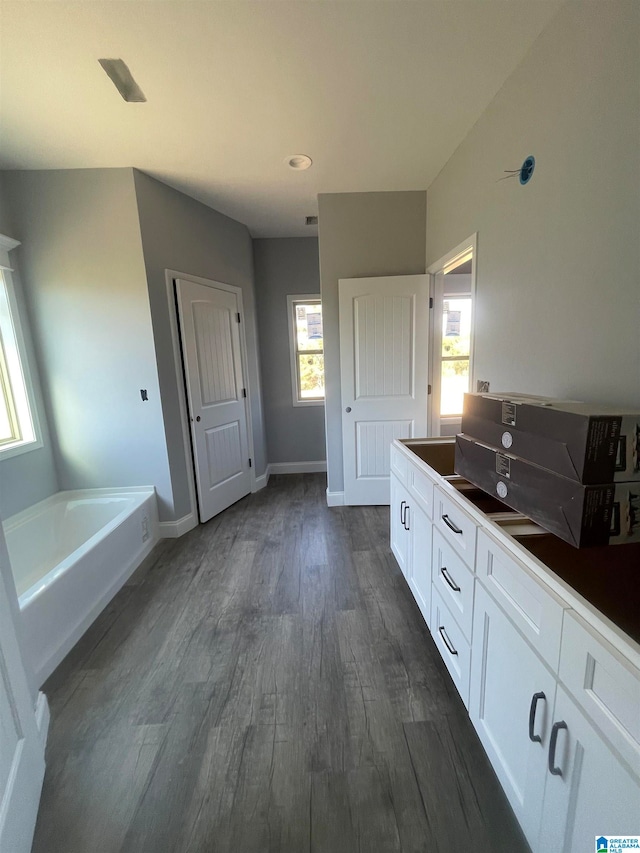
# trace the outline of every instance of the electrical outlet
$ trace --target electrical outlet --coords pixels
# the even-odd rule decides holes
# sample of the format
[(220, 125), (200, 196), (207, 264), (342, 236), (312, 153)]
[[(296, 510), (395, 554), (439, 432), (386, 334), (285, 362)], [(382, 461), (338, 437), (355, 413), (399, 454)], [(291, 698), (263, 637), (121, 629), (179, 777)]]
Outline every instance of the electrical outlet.
[(485, 393), (489, 392), (490, 388), (490, 382), (485, 380), (477, 380), (477, 393)]

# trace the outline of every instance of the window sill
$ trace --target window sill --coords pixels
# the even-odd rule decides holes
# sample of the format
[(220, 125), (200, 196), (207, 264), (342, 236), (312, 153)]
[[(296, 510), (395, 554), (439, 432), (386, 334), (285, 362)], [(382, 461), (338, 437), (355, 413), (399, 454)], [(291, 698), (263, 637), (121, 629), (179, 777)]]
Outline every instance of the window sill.
[(10, 445), (0, 448), (0, 462), (4, 461), (10, 458), (42, 448), (44, 445), (42, 440), (36, 439), (37, 440), (21, 442), (17, 444)]
[(308, 400), (302, 401), (294, 400), (292, 404), (295, 407), (301, 407), (324, 406), (326, 401), (322, 400)]

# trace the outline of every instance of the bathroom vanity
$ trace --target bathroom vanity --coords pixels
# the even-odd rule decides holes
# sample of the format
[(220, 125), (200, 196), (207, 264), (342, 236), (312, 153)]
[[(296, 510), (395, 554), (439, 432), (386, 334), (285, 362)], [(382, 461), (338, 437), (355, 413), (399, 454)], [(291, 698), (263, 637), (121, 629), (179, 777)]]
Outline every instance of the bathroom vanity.
[(576, 550), (453, 473), (454, 439), (395, 439), (391, 449), (391, 547), (533, 852), (554, 850), (572, 853), (593, 849), (596, 835), (640, 835), (640, 544)]

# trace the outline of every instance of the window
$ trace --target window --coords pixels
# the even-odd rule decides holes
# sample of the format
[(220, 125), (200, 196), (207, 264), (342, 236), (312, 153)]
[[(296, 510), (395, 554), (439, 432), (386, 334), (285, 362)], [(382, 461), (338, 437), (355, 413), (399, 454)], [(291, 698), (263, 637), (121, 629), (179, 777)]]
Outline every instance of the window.
[(289, 323), (293, 401), (293, 406), (323, 405), (324, 401), (324, 369), (322, 307), (320, 298), (318, 294), (287, 296)]
[(440, 403), (440, 417), (462, 416), (463, 396), (469, 389), (470, 344), (471, 340), (471, 311), (472, 301), (470, 296), (445, 295), (443, 301)]
[(432, 334), (430, 374), (431, 394), (430, 398), (430, 435), (454, 435), (460, 431), (463, 408), (464, 394), (470, 390), (473, 377), (476, 235), (472, 236), (428, 268), (432, 278)]
[(23, 337), (9, 261), (8, 251), (18, 245), (17, 241), (0, 236), (0, 459), (42, 446), (38, 436), (38, 430)]

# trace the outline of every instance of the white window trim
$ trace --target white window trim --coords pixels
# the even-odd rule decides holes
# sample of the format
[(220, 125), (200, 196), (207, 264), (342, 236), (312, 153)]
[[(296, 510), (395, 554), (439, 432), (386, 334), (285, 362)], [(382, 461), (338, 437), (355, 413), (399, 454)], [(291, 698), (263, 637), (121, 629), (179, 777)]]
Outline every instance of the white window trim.
[(430, 313), (431, 349), (430, 356), (430, 381), (432, 393), (429, 397), (429, 434), (435, 436), (440, 435), (442, 422), (448, 420), (452, 424), (461, 421), (461, 417), (440, 415), (440, 381), (442, 338), (442, 313), (444, 297), (444, 286), (445, 272), (458, 265), (467, 254), (471, 252), (471, 278), (470, 293), (472, 301), (471, 328), (471, 346), (469, 360), (469, 389), (473, 390), (475, 383), (476, 297), (476, 281), (478, 233), (474, 232), (469, 238), (461, 243), (437, 261), (430, 265), (427, 270), (431, 277), (431, 296), (433, 300), (433, 309)]
[(295, 294), (287, 295), (287, 307), (289, 338), (290, 361), (292, 390), (292, 403), (294, 407), (324, 406), (326, 399), (306, 400), (300, 400), (298, 397), (298, 368), (296, 358), (296, 344), (294, 326), (295, 317), (293, 307), (295, 303), (304, 302), (321, 302), (321, 294), (318, 293), (314, 294)]
[(0, 462), (5, 460), (43, 447), (42, 432), (38, 415), (33, 379), (30, 366), (22, 323), (16, 297), (9, 252), (19, 246), (20, 242), (0, 234), (0, 268), (3, 275), (12, 326), (18, 354), (34, 438), (7, 445), (0, 447)]

